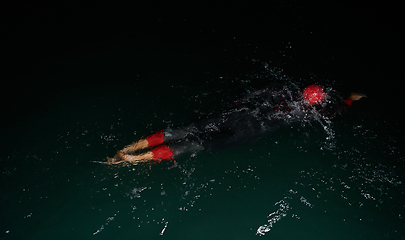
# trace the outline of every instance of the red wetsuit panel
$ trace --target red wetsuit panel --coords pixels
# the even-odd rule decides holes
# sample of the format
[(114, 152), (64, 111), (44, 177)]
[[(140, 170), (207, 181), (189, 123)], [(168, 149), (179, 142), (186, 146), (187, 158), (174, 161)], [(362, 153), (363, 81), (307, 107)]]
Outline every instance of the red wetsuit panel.
[(168, 160), (172, 160), (174, 155), (173, 154), (169, 147), (164, 144), (152, 149), (151, 151), (153, 154), (153, 160), (159, 162), (163, 159)]
[(345, 103), (348, 107), (352, 107), (351, 106), (354, 100), (350, 98), (348, 98), (344, 101)]
[(155, 133), (145, 138), (148, 142), (148, 146), (149, 148), (160, 145), (161, 144), (164, 142), (164, 133), (163, 131), (159, 131)]

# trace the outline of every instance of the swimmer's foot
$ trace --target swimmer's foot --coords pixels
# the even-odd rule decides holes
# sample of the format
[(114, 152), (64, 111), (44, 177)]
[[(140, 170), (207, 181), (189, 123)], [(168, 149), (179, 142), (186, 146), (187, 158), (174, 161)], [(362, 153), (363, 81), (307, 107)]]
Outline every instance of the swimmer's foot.
[(115, 158), (113, 158), (107, 157), (107, 164), (117, 164), (118, 163)]
[(117, 164), (125, 161), (126, 159), (125, 155), (120, 151), (118, 151), (116, 155), (113, 158), (107, 157), (107, 164)]

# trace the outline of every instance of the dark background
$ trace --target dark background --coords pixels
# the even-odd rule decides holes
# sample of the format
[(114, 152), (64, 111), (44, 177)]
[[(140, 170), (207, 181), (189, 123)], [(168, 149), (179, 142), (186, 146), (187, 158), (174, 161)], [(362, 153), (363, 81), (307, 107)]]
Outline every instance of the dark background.
[[(0, 6), (1, 74), (0, 88), (1, 204), (0, 238), (43, 239), (85, 239), (104, 227), (101, 237), (155, 239), (165, 224), (145, 223), (153, 219), (160, 221), (163, 216), (170, 222), (165, 237), (176, 239), (193, 239), (219, 233), (222, 239), (233, 237), (247, 239), (255, 237), (255, 228), (269, 222), (271, 213), (282, 216), (280, 200), (290, 202), (292, 210), (285, 216), (298, 215), (302, 220), (286, 217), (266, 236), (273, 239), (324, 239), (401, 238), (403, 234), (404, 198), (404, 170), (403, 137), (395, 134), (403, 129), (403, 45), (402, 6), (384, 2), (361, 4), (344, 4), (339, 1), (308, 2), (304, 1), (174, 1), (88, 2), (71, 1), (3, 1)], [(325, 120), (301, 127), (282, 130), (247, 147), (200, 154), (196, 158), (180, 157), (178, 167), (163, 165), (135, 168), (108, 168), (90, 161), (102, 161), (130, 142), (159, 129), (187, 125), (205, 112), (212, 113), (222, 103), (228, 102), (239, 80), (262, 69), (261, 64), (267, 62), (273, 67), (279, 67), (301, 87), (313, 81), (325, 86), (330, 85), (343, 95), (357, 90), (366, 93), (369, 97), (356, 103), (344, 118), (335, 118), (332, 125)], [(195, 207), (186, 213), (178, 210), (195, 202)], [(313, 209), (305, 205), (300, 196), (314, 205)], [(148, 186), (149, 190), (142, 192), (142, 198), (137, 198), (142, 188)], [(258, 83), (253, 80), (241, 88)]]
[[(300, 1), (140, 1), (122, 2), (44, 1), (14, 2), (1, 3), (1, 33), (2, 77), (0, 89), (3, 121), (10, 123), (48, 101), (50, 96), (68, 88), (84, 88), (113, 81), (122, 84), (132, 81), (126, 74), (158, 71), (175, 74), (180, 71), (211, 71), (240, 73), (248, 70), (248, 63), (253, 57), (262, 61), (271, 61), (293, 76), (306, 78), (312, 74), (326, 78), (330, 78), (339, 83), (338, 90), (347, 91), (362, 91), (369, 95), (368, 104), (398, 124), (403, 102), (402, 98), (403, 80), (403, 28), (398, 4), (389, 3), (345, 4), (340, 1), (323, 1), (307, 3)], [(100, 56), (106, 52), (114, 52), (115, 59), (100, 58), (100, 62), (90, 64), (99, 68), (86, 69), (86, 56)], [(138, 56), (130, 62), (124, 61), (130, 54)], [(83, 76), (71, 76), (71, 68), (76, 73), (83, 71)]]

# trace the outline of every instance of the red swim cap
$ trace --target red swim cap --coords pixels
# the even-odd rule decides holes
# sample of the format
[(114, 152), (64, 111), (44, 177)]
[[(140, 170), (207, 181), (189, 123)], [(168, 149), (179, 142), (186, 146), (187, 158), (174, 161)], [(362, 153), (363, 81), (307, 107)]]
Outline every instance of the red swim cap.
[(325, 96), (326, 95), (321, 87), (317, 85), (313, 84), (314, 85), (310, 85), (305, 88), (302, 93), (305, 100), (308, 104), (315, 104), (319, 103), (324, 100)]

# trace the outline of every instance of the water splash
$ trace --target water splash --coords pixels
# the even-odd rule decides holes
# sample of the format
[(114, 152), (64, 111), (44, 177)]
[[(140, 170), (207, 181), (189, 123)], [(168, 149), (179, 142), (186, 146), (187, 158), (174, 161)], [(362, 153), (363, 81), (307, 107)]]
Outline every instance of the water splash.
[(118, 210), (116, 213), (111, 216), (107, 218), (104, 224), (102, 224), (100, 228), (94, 232), (93, 231), (93, 236), (97, 235), (98, 234), (105, 229), (106, 225), (107, 227), (109, 223), (114, 220), (119, 212)]
[[(164, 227), (160, 233), (159, 235), (162, 235), (160, 236), (164, 235), (165, 232), (168, 226), (168, 223), (170, 222), (166, 221), (165, 220), (165, 224)], [(164, 221), (164, 219), (161, 220)]]
[(280, 206), (278, 207), (280, 208), (273, 212), (268, 215), (268, 223), (260, 226), (257, 230), (255, 235), (259, 235), (263, 236), (273, 228), (275, 223), (276, 223), (282, 219), (282, 218), (287, 216), (287, 213), (290, 209), (290, 204), (284, 200), (280, 200), (280, 201), (275, 203), (274, 206)]
[[(286, 195), (285, 194), (284, 198), (274, 204), (274, 206), (278, 206), (278, 209), (276, 211), (272, 212), (267, 216), (268, 218), (267, 223), (260, 226), (258, 228), (256, 231), (256, 235), (264, 236), (265, 234), (269, 232), (273, 229), (275, 224), (279, 222), (282, 219), (288, 216), (288, 211), (292, 210), (291, 203), (290, 203), (294, 197), (295, 198), (298, 193), (299, 192), (292, 189), (290, 189)], [(310, 203), (304, 196), (300, 196), (300, 202), (302, 203), (306, 206), (310, 208), (313, 208), (313, 204)], [(300, 217), (296, 214), (294, 213), (290, 216), (296, 219), (300, 219)]]

